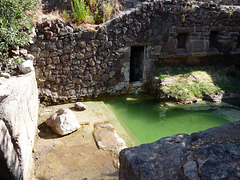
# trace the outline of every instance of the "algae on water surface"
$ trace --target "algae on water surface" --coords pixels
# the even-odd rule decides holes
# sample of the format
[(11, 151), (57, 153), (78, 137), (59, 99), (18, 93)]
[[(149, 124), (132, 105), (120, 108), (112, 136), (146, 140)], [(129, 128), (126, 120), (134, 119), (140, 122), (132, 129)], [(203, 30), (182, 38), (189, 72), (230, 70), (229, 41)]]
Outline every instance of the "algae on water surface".
[(194, 104), (189, 104), (185, 105), (181, 104), (177, 104), (173, 102), (161, 102), (157, 101), (154, 97), (147, 95), (139, 94), (141, 95), (130, 95), (105, 99), (104, 101), (112, 110), (115, 114), (118, 119), (127, 132), (139, 141), (138, 144), (147, 143), (153, 142), (163, 137), (181, 133), (192, 134), (190, 133), (201, 131), (209, 128), (218, 126), (224, 123), (231, 122), (239, 120), (240, 112), (240, 108), (226, 103), (222, 103), (202, 102)]

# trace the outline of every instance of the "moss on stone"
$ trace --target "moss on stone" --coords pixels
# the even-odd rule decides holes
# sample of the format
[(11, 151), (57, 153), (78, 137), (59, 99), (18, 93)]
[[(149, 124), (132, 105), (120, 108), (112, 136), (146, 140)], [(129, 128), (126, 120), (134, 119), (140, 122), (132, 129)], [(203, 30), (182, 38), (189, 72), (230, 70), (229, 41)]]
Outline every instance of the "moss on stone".
[(193, 67), (187, 66), (175, 67), (177, 66), (170, 66), (160, 67), (158, 71), (158, 75), (161, 82), (159, 89), (170, 96), (180, 101), (195, 100), (199, 98), (203, 98), (206, 95), (210, 95), (219, 93), (238, 92), (240, 89), (240, 83), (239, 85), (240, 75), (239, 70), (237, 70), (236, 76), (230, 76), (225, 73), (228, 65), (218, 65), (216, 66), (197, 66)]

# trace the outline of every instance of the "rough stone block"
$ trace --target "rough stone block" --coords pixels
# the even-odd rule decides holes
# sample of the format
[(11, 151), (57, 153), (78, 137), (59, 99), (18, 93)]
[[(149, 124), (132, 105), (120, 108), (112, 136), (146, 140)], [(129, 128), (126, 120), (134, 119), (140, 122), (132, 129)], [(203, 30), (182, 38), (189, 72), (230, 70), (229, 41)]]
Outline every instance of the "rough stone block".
[[(155, 46), (153, 47), (153, 51), (151, 51), (151, 55), (160, 55), (161, 53), (162, 46), (158, 45), (160, 46)], [(149, 55), (149, 57), (150, 57), (150, 56)]]
[(233, 48), (233, 44), (231, 40), (227, 39), (228, 40), (219, 40), (217, 45), (217, 49), (221, 52), (231, 52)]
[(187, 48), (189, 53), (200, 52), (205, 52), (205, 42), (201, 40), (191, 40), (189, 43), (188, 47)]
[(41, 51), (40, 53), (40, 57), (45, 58), (43, 57), (48, 57), (49, 55), (49, 51)]
[(117, 155), (118, 155), (120, 151), (126, 147), (124, 140), (121, 138), (119, 136), (116, 131), (115, 131), (113, 126), (109, 123), (104, 123), (106, 124), (97, 124), (93, 125), (95, 126), (93, 134), (96, 142), (98, 146), (98, 148), (105, 150), (108, 150), (115, 153)]
[(153, 143), (145, 144), (135, 147), (125, 149), (120, 152), (120, 170), (119, 179), (122, 180), (153, 179), (163, 180), (168, 179), (186, 179), (239, 179), (240, 177), (238, 169), (240, 163), (239, 159), (240, 153), (239, 149), (240, 131), (240, 121), (224, 124), (218, 127), (212, 128), (189, 135), (183, 134), (179, 134), (163, 138)]
[(169, 38), (167, 45), (167, 47), (168, 53), (173, 54), (175, 54), (177, 50), (177, 39), (175, 38)]
[[(75, 115), (72, 111), (68, 109), (61, 108), (57, 111), (46, 121), (47, 125), (51, 127), (54, 132), (63, 136), (71, 133), (75, 131), (80, 128), (80, 125)], [(70, 96), (72, 95), (70, 92)], [(74, 93), (75, 95), (75, 90)], [(70, 91), (71, 93), (71, 90)]]
[(192, 27), (177, 27), (176, 29), (177, 33), (189, 33), (194, 31), (194, 28)]
[[(0, 144), (0, 161), (5, 161), (7, 166), (8, 171), (17, 179), (21, 179), (26, 180), (29, 178), (29, 173), (32, 166), (32, 151), (36, 129), (37, 124), (38, 106), (38, 94), (37, 85), (34, 71), (16, 78), (11, 78), (3, 83), (0, 84), (0, 97), (4, 96), (6, 98), (0, 98), (0, 118)], [(0, 173), (0, 180), (1, 178), (3, 174), (4, 173)], [(2, 171), (1, 167), (0, 171)]]

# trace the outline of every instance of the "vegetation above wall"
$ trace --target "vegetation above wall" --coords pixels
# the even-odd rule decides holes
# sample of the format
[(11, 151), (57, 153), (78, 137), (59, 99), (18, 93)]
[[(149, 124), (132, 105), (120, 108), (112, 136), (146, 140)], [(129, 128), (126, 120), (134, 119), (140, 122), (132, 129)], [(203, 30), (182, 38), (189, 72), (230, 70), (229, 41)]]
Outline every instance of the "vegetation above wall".
[(239, 85), (240, 78), (240, 74), (238, 69), (234, 66), (221, 65), (213, 66), (202, 67), (196, 66), (193, 67), (185, 66), (178, 67), (174, 66), (169, 67), (167, 66), (159, 68), (158, 75), (161, 82), (159, 88), (160, 91), (165, 93), (168, 96), (173, 98), (179, 101), (191, 101), (204, 98), (204, 97), (214, 95), (227, 93), (232, 92), (239, 92), (240, 88), (240, 83)]
[(9, 57), (9, 53), (12, 47), (16, 47), (20, 45), (26, 45), (29, 41), (29, 34), (28, 32), (31, 28), (31, 17), (29, 13), (28, 12), (32, 9), (34, 8), (35, 4), (34, 0), (1, 0), (0, 3), (0, 61), (2, 58), (5, 62)]
[(119, 8), (118, 1), (115, 2), (111, 1), (107, 2), (107, 1), (89, 0), (83, 1), (85, 0), (75, 0), (71, 1), (71, 10), (68, 14), (65, 10), (64, 13), (65, 19), (69, 21), (73, 21), (77, 23), (86, 23), (99, 24), (104, 22), (110, 19), (119, 12)]

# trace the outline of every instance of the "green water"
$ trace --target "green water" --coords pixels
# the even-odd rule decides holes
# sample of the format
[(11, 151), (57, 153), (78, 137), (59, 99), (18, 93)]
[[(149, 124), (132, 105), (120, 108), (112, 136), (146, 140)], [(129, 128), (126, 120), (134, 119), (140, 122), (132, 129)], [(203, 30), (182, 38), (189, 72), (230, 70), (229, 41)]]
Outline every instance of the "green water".
[(239, 120), (238, 117), (240, 117), (240, 108), (229, 104), (223, 103), (216, 104), (203, 102), (201, 103), (189, 105), (177, 105), (176, 103), (166, 102), (159, 102), (152, 96), (142, 94), (138, 95), (132, 95), (109, 98), (104, 100), (105, 104), (107, 104), (112, 110), (119, 120), (121, 124), (130, 135), (133, 139), (137, 138), (137, 144), (148, 143), (153, 142), (163, 137), (164, 137), (180, 133), (184, 133), (189, 134), (210, 128), (215, 127), (227, 122)]

